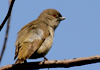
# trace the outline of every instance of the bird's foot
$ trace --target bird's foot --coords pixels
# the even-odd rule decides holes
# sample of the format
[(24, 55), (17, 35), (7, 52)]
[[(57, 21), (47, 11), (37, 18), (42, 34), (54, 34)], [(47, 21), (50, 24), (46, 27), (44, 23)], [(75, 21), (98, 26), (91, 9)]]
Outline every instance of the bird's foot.
[[(48, 60), (45, 56), (43, 62), (44, 63), (45, 61), (49, 61)], [(49, 68), (47, 69), (49, 70)]]
[(48, 61), (48, 60), (45, 56), (43, 61)]
[(25, 61), (24, 59), (24, 63), (27, 63), (26, 59)]

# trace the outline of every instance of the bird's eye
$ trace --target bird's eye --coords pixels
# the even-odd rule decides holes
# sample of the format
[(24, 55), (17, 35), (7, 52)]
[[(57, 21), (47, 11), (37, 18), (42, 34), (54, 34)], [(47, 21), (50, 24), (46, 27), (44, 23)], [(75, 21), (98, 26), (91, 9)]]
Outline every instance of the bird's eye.
[(53, 14), (54, 17), (56, 17), (56, 14)]

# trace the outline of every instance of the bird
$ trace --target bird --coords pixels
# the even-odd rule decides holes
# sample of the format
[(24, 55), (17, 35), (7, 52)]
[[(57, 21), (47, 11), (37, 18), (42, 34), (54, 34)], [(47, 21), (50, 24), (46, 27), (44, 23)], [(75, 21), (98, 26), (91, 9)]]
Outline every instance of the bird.
[(58, 26), (60, 22), (61, 21), (65, 19), (65, 17), (64, 17), (55, 9), (47, 9), (45, 10), (39, 15), (37, 19), (34, 20), (27, 24), (23, 27), (22, 28), (18, 33), (17, 35), (17, 39), (15, 43), (16, 48), (15, 50), (15, 54), (14, 61), (16, 58), (15, 64), (20, 64), (18, 63), (22, 64), (25, 60), (26, 62), (26, 59), (37, 59), (43, 57), (45, 58), (45, 56), (49, 51), (51, 48), (53, 43), (54, 33), (55, 30)]

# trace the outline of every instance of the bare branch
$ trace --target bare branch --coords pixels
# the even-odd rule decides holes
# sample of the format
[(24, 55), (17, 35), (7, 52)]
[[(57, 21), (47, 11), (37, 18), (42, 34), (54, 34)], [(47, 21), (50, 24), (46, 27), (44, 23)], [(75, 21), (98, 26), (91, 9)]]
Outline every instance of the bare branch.
[(100, 62), (100, 55), (96, 55), (96, 56), (87, 57), (79, 58), (70, 59), (60, 60), (53, 60), (42, 62), (44, 61), (39, 62), (41, 61), (37, 62), (33, 62), (18, 64), (13, 64), (4, 66), (0, 68), (0, 70), (11, 70), (24, 68), (25, 69), (34, 69), (47, 68), (59, 68), (57, 67), (61, 68), (59, 67), (63, 68), (67, 68), (71, 67), (84, 65), (89, 64)]
[(13, 5), (15, 0), (12, 0), (12, 1), (9, 8), (8, 12), (5, 18), (0, 26), (0, 31), (1, 31), (8, 18), (9, 18), (12, 10)]
[[(6, 31), (5, 38), (2, 50), (0, 57), (0, 62), (1, 62), (4, 51), (6, 47), (7, 40), (9, 31), (10, 22), (10, 18), (12, 17), (10, 16), (7, 23), (7, 27)], [(9, 5), (10, 5), (12, 0), (9, 0)], [(11, 15), (11, 13), (9, 14)]]

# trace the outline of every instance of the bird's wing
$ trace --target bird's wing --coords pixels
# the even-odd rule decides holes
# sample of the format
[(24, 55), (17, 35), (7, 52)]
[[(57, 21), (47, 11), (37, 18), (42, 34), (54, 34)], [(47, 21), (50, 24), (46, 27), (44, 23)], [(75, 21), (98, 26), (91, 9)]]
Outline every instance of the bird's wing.
[(39, 24), (37, 26), (37, 24), (33, 26), (29, 27), (31, 28), (26, 27), (22, 29), (23, 30), (18, 33), (18, 38), (16, 42), (16, 47), (15, 58), (16, 58), (18, 54), (18, 59), (23, 60), (21, 59), (25, 60), (25, 58), (29, 58), (42, 44), (47, 37), (49, 36), (49, 32), (46, 25), (41, 23)]

